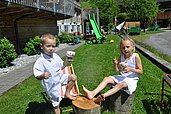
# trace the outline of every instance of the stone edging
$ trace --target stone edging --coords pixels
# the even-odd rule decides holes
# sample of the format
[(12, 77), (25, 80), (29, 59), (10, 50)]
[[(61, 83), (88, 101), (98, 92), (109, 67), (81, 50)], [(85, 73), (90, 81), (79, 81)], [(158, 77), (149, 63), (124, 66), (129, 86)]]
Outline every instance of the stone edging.
[(140, 46), (136, 44), (136, 50), (138, 51), (148, 59), (154, 64), (161, 69), (166, 73), (171, 73), (171, 63), (168, 62), (162, 59), (151, 52)]

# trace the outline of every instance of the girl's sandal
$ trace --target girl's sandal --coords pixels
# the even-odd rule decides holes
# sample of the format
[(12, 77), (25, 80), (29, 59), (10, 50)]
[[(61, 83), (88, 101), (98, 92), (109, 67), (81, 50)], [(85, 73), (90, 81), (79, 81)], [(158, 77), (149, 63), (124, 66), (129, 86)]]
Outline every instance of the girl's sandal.
[(95, 103), (101, 105), (101, 102), (105, 101), (105, 97), (103, 95), (99, 95), (94, 101)]

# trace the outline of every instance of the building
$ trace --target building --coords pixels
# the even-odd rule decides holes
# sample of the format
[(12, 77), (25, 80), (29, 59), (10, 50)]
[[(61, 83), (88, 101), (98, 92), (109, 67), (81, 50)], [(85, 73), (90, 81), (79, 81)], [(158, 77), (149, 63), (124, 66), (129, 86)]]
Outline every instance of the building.
[(164, 26), (164, 28), (168, 27), (170, 22), (171, 22), (171, 0), (156, 0), (159, 5), (159, 9), (163, 12), (160, 12), (157, 16), (157, 22), (159, 25), (159, 26), (163, 28)]
[(59, 34), (58, 33), (57, 26), (57, 20), (70, 19), (70, 18), (75, 16), (75, 14), (79, 14), (81, 11), (80, 5), (79, 4), (79, 0), (1, 0), (0, 3), (0, 38), (5, 37), (10, 40), (10, 41), (15, 47), (17, 52), (20, 54), (25, 45), (25, 44), (28, 39), (33, 37), (37, 35), (41, 35), (45, 33), (51, 33), (55, 35)]
[[(79, 35), (82, 34), (82, 10), (79, 10), (75, 9), (78, 11), (75, 11), (74, 16), (68, 19), (60, 20), (57, 21), (57, 27), (60, 35), (61, 32), (65, 32), (72, 33), (70, 32), (78, 33), (75, 35)], [(75, 4), (79, 7), (80, 7), (80, 4)]]

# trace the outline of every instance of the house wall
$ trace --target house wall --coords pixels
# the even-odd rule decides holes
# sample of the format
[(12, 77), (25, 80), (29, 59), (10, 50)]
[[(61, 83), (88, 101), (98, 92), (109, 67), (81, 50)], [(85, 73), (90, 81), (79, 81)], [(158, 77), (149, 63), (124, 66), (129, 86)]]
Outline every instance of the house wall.
[(33, 36), (39, 35), (39, 36), (45, 33), (50, 33), (56, 35), (57, 33), (56, 19), (48, 19), (30, 18), (24, 18), (17, 20), (13, 19), (15, 18), (10, 18), (9, 16), (5, 16), (0, 18), (0, 37), (3, 36), (7, 37), (7, 39), (9, 39), (12, 44), (14, 44), (16, 50), (19, 54), (22, 53), (22, 50), (25, 46), (26, 41), (30, 38), (35, 37)]
[(11, 43), (15, 44), (15, 33), (13, 20), (10, 16), (6, 15), (8, 16), (0, 16), (0, 38), (3, 37), (5, 37), (10, 40)]
[(50, 33), (55, 35), (57, 34), (56, 19), (51, 20), (39, 19), (33, 18), (35, 19), (30, 18), (26, 18), (26, 19), (19, 20), (17, 23), (18, 33), (19, 44), (21, 47), (22, 48), (24, 47), (25, 43), (28, 39), (37, 35), (39, 35), (39, 36), (45, 33)]

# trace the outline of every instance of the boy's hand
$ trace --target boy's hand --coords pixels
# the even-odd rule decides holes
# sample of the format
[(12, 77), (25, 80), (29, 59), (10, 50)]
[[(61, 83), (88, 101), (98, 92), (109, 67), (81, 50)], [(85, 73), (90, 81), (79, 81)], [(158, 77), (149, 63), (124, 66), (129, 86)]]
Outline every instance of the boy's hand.
[(36, 79), (40, 80), (47, 79), (50, 77), (50, 73), (48, 72), (44, 72), (43, 74), (36, 77)]
[(44, 75), (44, 79), (48, 79), (50, 75), (50, 73), (48, 72), (44, 72), (43, 77)]
[(68, 60), (68, 57), (66, 57), (66, 63), (68, 64), (70, 62), (72, 62)]

